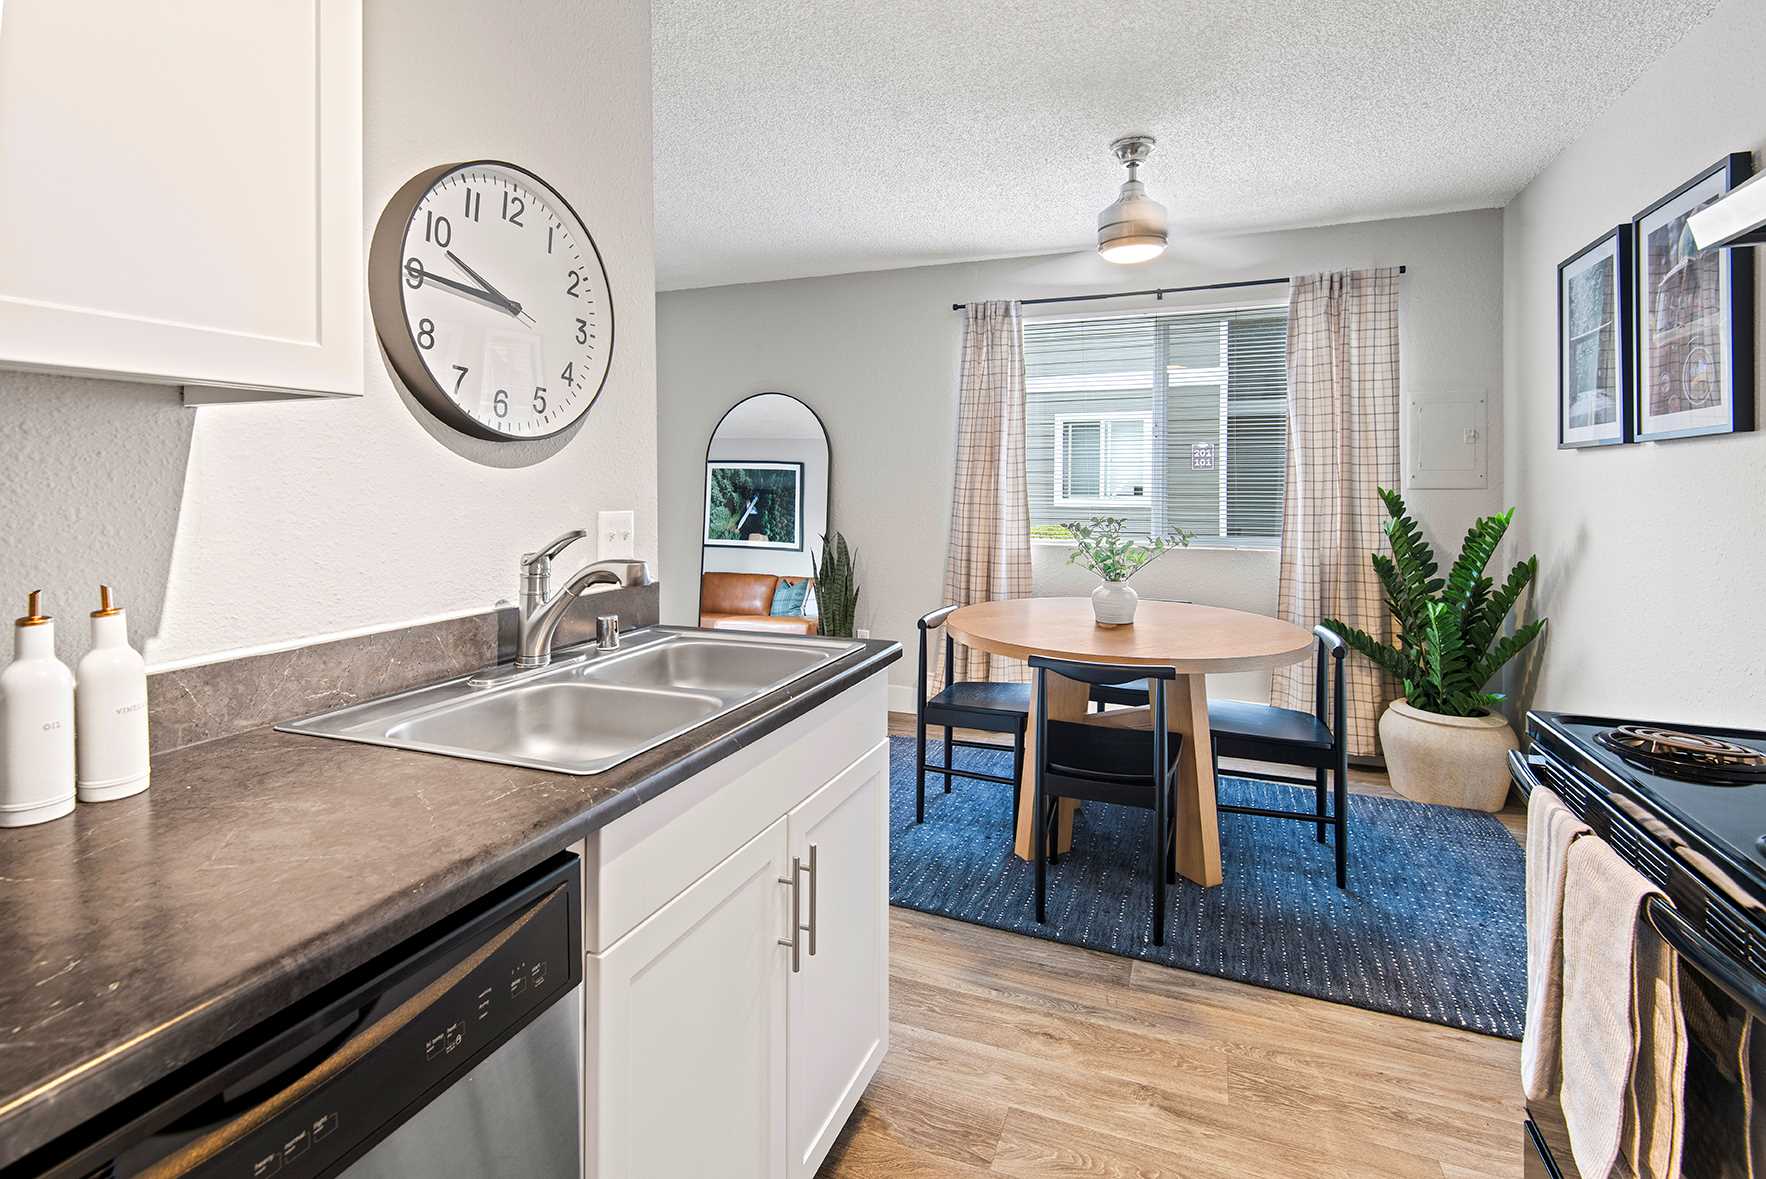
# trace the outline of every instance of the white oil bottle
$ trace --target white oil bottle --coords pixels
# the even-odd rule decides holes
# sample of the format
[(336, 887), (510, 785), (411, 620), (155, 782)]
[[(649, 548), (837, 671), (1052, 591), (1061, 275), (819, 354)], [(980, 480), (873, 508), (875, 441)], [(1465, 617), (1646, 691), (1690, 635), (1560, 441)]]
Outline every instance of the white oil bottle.
[(15, 621), (14, 660), (0, 674), (0, 827), (24, 826), (49, 821), (70, 813), (75, 803), (74, 675), (54, 655), (54, 621), (41, 613), (41, 590), (30, 593), (27, 615)]
[(149, 783), (149, 749), (146, 672), (143, 657), (128, 645), (125, 610), (113, 604), (111, 586), (100, 585), (100, 608), (91, 613), (92, 647), (78, 664), (76, 697), (78, 796), (80, 802), (102, 802), (128, 797), (146, 789)]

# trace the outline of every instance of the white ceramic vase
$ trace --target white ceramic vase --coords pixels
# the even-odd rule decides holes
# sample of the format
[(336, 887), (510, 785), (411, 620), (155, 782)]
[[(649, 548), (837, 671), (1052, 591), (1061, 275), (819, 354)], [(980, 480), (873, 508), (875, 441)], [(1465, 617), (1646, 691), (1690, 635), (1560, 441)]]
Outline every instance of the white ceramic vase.
[(1393, 789), (1402, 796), (1417, 802), (1494, 812), (1502, 808), (1510, 786), (1506, 755), (1519, 744), (1506, 718), (1497, 713), (1478, 717), (1453, 717), (1417, 709), (1399, 697), (1380, 718), (1379, 735)]
[(1102, 582), (1090, 594), (1096, 620), (1099, 625), (1112, 626), (1132, 624), (1138, 600), (1137, 592), (1124, 582)]

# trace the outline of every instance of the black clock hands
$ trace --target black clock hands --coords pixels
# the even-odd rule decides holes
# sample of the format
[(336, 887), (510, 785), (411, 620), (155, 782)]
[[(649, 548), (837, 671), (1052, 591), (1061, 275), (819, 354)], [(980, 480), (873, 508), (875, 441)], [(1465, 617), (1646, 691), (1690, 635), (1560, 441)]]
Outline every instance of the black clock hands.
[(516, 317), (526, 319), (531, 326), (535, 321), (523, 311), (521, 305), (505, 296), (471, 267), (450, 250), (446, 250), (445, 256), (458, 267), (469, 277), (479, 284), (483, 291), (501, 304), (504, 310)]
[(514, 315), (520, 313), (520, 308), (495, 292), (456, 281), (437, 274), (418, 265), (406, 268), (418, 278), (418, 284), (431, 283), (449, 291), (481, 303), (493, 309)]

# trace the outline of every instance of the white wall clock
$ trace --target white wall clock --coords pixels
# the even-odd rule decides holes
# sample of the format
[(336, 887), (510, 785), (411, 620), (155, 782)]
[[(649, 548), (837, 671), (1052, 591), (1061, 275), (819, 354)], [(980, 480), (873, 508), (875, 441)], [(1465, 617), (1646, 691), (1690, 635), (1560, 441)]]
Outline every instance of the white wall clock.
[(614, 335), (613, 309), (605, 268), (592, 238), (568, 202), (537, 175), (506, 162), (479, 161), (438, 166), (414, 176), (392, 198), (377, 224), (370, 252), (368, 283), (374, 326), (389, 361), (406, 388), (437, 417), (471, 436), (501, 441), (542, 439), (557, 434), (582, 418), (597, 398), (608, 374)]

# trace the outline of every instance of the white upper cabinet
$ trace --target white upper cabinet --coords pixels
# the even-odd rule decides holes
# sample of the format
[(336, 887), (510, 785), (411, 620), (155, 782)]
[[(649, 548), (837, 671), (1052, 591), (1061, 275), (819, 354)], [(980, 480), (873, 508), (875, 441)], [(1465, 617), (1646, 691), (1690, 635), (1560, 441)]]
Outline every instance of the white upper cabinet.
[(0, 367), (78, 373), (186, 385), (189, 401), (361, 393), (363, 375), (362, 0), (180, 0), (176, 4), (120, 0), (3, 0), (0, 4)]

